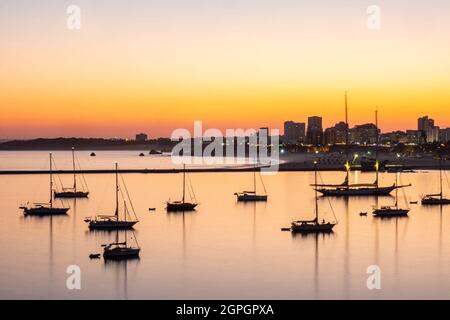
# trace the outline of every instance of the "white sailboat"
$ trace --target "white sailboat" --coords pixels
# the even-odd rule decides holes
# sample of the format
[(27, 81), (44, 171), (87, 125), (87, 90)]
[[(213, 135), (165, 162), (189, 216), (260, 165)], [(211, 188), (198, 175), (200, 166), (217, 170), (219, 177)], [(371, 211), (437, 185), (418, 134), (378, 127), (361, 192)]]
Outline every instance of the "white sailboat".
[(58, 207), (54, 206), (53, 199), (53, 162), (52, 153), (50, 153), (49, 158), (50, 165), (49, 166), (50, 172), (49, 170), (50, 190), (50, 199), (48, 203), (40, 203), (26, 204), (19, 207), (23, 210), (24, 215), (35, 215), (39, 216), (52, 215), (63, 215), (68, 213), (69, 207)]

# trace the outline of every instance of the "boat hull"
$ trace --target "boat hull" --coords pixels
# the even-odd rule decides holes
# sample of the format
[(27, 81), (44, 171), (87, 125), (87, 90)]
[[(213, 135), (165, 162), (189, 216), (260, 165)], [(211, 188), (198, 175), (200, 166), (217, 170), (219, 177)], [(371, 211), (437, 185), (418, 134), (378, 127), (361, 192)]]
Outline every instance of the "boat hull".
[(294, 233), (321, 233), (332, 232), (332, 230), (335, 225), (335, 223), (331, 223), (311, 224), (297, 224), (293, 223), (291, 226), (291, 231)]
[(62, 192), (54, 192), (54, 197), (57, 198), (87, 198), (89, 194), (89, 192), (85, 192), (79, 191), (75, 192), (71, 191), (64, 191)]
[(140, 249), (138, 248), (121, 248), (107, 249), (105, 248), (103, 255), (104, 259), (118, 260), (131, 259), (139, 258)]
[(237, 201), (244, 202), (255, 202), (262, 201), (260, 202), (267, 201), (267, 195), (263, 195), (247, 194), (238, 194), (237, 197)]
[(168, 202), (166, 208), (166, 210), (170, 212), (187, 211), (194, 211), (197, 205), (196, 203), (185, 203), (187, 202), (181, 203), (172, 203)]
[(137, 222), (138, 221), (100, 221), (92, 220), (88, 222), (89, 224), (89, 229), (106, 230), (129, 229), (132, 229), (133, 227)]
[(407, 216), (410, 210), (408, 209), (376, 209), (373, 211), (373, 215), (377, 217), (392, 217)]
[(324, 189), (316, 188), (317, 191), (325, 196), (376, 196), (389, 195), (392, 191), (396, 189), (396, 186), (391, 186), (387, 187), (383, 187), (365, 188), (351, 188), (329, 189)]
[(429, 197), (431, 198), (426, 198), (422, 199), (421, 204), (424, 205), (445, 205), (450, 204), (450, 199), (448, 199), (442, 198), (444, 199), (437, 198), (433, 198)]
[(33, 207), (31, 208), (22, 208), (23, 210), (24, 215), (49, 216), (47, 215), (66, 215), (69, 209), (70, 208), (63, 208), (37, 207)]

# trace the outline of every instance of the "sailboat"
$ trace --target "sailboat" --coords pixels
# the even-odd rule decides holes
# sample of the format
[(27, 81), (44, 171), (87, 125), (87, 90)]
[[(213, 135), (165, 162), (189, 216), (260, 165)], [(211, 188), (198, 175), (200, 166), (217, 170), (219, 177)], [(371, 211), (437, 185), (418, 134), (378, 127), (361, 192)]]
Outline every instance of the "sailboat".
[[(410, 209), (408, 208), (401, 208), (399, 207), (398, 196), (398, 190), (397, 188), (395, 195), (395, 204), (392, 206), (381, 206), (380, 208), (376, 207), (375, 207), (373, 211), (373, 215), (377, 217), (392, 217), (403, 216), (407, 216)], [(398, 179), (398, 175), (396, 175), (396, 180)], [(406, 203), (406, 198), (405, 201)]]
[[(88, 223), (89, 229), (101, 229), (105, 230), (116, 229), (131, 229), (138, 221), (132, 205), (132, 210), (134, 217), (127, 220), (127, 216), (130, 216), (129, 211), (124, 204), (123, 216), (123, 220), (119, 216), (119, 191), (121, 191), (119, 186), (118, 175), (118, 165), (116, 162), (115, 167), (115, 199), (116, 205), (114, 215), (98, 215), (93, 218), (87, 217), (84, 221)], [(129, 200), (128, 192), (125, 185), (124, 187)]]
[(63, 187), (61, 192), (55, 191), (54, 194), (55, 198), (87, 198), (89, 194), (89, 191), (77, 190), (77, 177), (76, 173), (75, 156), (75, 150), (76, 149), (72, 148), (72, 153), (73, 175), (73, 187), (69, 188), (65, 188)]
[(263, 180), (260, 173), (259, 174), (262, 184), (264, 190), (264, 194), (257, 195), (256, 190), (256, 160), (254, 164), (253, 177), (253, 190), (251, 191), (246, 191), (238, 192), (234, 194), (237, 198), (237, 201), (248, 202), (263, 201), (267, 201), (267, 195)]
[(35, 203), (32, 205), (24, 205), (20, 207), (25, 215), (38, 215), (42, 216), (49, 215), (60, 215), (67, 214), (69, 207), (55, 207), (53, 204), (53, 161), (52, 154), (51, 152), (49, 157), (50, 161), (50, 169), (49, 173), (50, 179), (50, 198), (49, 203)]
[(411, 185), (398, 185), (395, 183), (389, 186), (379, 186), (379, 172), (378, 149), (378, 111), (376, 111), (376, 126), (377, 130), (376, 145), (377, 147), (375, 167), (376, 175), (375, 183), (350, 184), (349, 179), (350, 165), (348, 159), (348, 140), (349, 136), (348, 129), (348, 117), (347, 92), (345, 95), (345, 114), (347, 127), (346, 138), (346, 146), (347, 160), (345, 165), (346, 171), (346, 176), (344, 182), (341, 184), (321, 184), (313, 185), (317, 190), (319, 192), (325, 196), (376, 196), (389, 195), (394, 190), (410, 186)]
[(441, 156), (439, 165), (440, 181), (440, 193), (436, 194), (432, 194), (426, 195), (423, 197), (421, 201), (422, 205), (441, 205), (450, 204), (450, 199), (444, 198), (443, 195), (443, 185), (442, 164), (442, 158)]
[[(128, 259), (139, 258), (140, 248), (135, 237), (134, 238), (135, 242), (135, 246), (128, 245), (128, 241), (127, 236), (128, 230), (125, 230), (125, 238), (123, 242), (119, 242), (119, 229), (121, 228), (116, 228), (116, 238), (115, 242), (105, 245), (103, 245), (104, 249), (103, 254), (104, 259), (113, 259), (117, 260)], [(124, 210), (127, 211), (126, 201), (124, 201)]]
[[(296, 220), (291, 223), (291, 232), (297, 233), (312, 233), (327, 232), (331, 232), (333, 228), (338, 222), (328, 222), (323, 219), (320, 223), (319, 220), (318, 196), (318, 189), (313, 189), (315, 190), (315, 218), (312, 220)], [(315, 183), (317, 186), (317, 163), (315, 160)]]
[(166, 210), (170, 212), (179, 211), (191, 211), (195, 210), (195, 209), (198, 204), (195, 198), (195, 194), (193, 194), (193, 198), (194, 202), (187, 202), (185, 201), (186, 181), (186, 167), (184, 163), (183, 168), (183, 183), (182, 200), (180, 201), (170, 201), (170, 198), (166, 203)]

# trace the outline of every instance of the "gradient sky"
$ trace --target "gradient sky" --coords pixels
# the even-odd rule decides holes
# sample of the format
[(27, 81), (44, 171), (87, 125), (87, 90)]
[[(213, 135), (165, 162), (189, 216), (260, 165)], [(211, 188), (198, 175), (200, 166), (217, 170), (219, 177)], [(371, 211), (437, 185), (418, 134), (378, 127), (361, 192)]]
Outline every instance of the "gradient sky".
[[(373, 121), (375, 105), (380, 109), (380, 125), (383, 131), (416, 127), (417, 116), (428, 114), (442, 127), (450, 126), (450, 4), (447, 0), (413, 1), (251, 0), (90, 0), (40, 0), (0, 0), (0, 138), (14, 138), (76, 136), (132, 137), (136, 132), (147, 132), (152, 137), (169, 135), (174, 128), (182, 127), (191, 128), (194, 120), (204, 120), (204, 127), (231, 128), (282, 127), (284, 120), (305, 121), (308, 115), (323, 115), (325, 127), (343, 119), (343, 97), (345, 89), (349, 91), (350, 125)], [(81, 6), (82, 29), (77, 32), (66, 29), (66, 9), (71, 3)], [(366, 28), (367, 6), (378, 4), (382, 11), (381, 31), (372, 31)]]

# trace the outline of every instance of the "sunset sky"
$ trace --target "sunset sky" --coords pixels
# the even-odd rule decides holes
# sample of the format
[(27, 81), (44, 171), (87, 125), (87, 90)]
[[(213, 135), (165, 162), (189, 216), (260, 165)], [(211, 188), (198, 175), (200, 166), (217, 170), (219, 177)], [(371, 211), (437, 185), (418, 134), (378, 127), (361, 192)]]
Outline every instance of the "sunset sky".
[[(418, 116), (429, 114), (440, 127), (450, 127), (450, 6), (449, 0), (411, 1), (303, 0), (91, 0), (49, 1), (0, 0), (0, 138), (56, 137), (60, 136), (131, 137), (138, 132), (147, 132), (151, 137), (168, 136), (175, 127), (192, 128), (193, 120), (203, 120), (204, 127), (229, 128), (256, 128), (263, 126), (281, 129), (285, 120), (306, 121), (307, 115), (322, 115), (326, 127), (343, 119), (344, 91), (349, 91), (350, 125), (373, 121), (374, 109), (379, 106), (381, 130), (416, 128)], [(373, 4), (380, 5), (382, 16), (381, 30), (373, 31), (366, 27), (367, 7)], [(66, 26), (66, 9), (71, 3), (81, 7), (81, 30), (68, 30)]]

